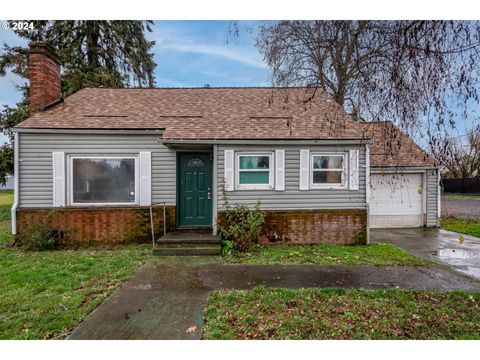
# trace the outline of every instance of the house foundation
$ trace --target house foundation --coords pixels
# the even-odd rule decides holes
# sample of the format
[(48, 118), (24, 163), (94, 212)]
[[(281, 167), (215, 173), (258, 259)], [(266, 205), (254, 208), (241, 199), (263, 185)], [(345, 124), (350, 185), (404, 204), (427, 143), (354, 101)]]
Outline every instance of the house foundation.
[[(128, 207), (124, 208), (102, 207), (93, 207), (91, 208), (64, 208), (42, 209), (17, 209), (17, 236), (22, 236), (31, 232), (35, 226), (47, 225), (54, 233), (62, 245), (106, 244), (147, 243), (151, 241), (150, 207)], [(163, 237), (164, 225), (166, 225), (166, 232), (175, 230), (175, 206), (166, 206), (165, 211), (166, 224), (164, 224), (163, 206), (156, 206), (152, 208), (155, 238)]]
[[(367, 244), (367, 213), (366, 209), (343, 209), (339, 210), (296, 210), (274, 211), (265, 211), (265, 222), (262, 228), (259, 240), (260, 243), (267, 244), (282, 243), (287, 244), (318, 244), (325, 243), (351, 245), (363, 244)], [(219, 213), (218, 220), (220, 226), (224, 221), (223, 213)]]

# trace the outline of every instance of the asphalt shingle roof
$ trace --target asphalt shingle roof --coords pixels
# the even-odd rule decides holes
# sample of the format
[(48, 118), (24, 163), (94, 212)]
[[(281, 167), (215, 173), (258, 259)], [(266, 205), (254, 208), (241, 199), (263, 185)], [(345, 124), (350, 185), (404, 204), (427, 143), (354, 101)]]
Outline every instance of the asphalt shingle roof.
[(363, 123), (358, 124), (363, 128), (363, 136), (373, 140), (370, 151), (370, 160), (371, 166), (378, 167), (408, 167), (431, 166), (435, 166), (435, 162), (433, 158), (409, 137), (406, 133), (402, 131), (390, 121)]
[(304, 102), (310, 96), (305, 88), (274, 89), (270, 88), (175, 88), (139, 89), (85, 88), (67, 98), (64, 102), (44, 112), (37, 113), (17, 126), (21, 128), (104, 129), (165, 129), (164, 138), (169, 139), (358, 139), (362, 137), (361, 131), (352, 118), (346, 114), (340, 106), (319, 89), (311, 102)]
[(85, 88), (70, 96), (63, 102), (43, 112), (38, 112), (15, 127), (21, 128), (44, 129), (164, 129), (163, 138), (171, 140), (278, 139), (373, 139), (371, 150), (371, 166), (421, 166), (434, 165), (433, 159), (404, 133), (390, 122), (364, 123), (357, 123), (334, 101), (319, 88), (311, 101), (304, 101), (312, 95), (311, 91), (304, 88), (174, 88), (139, 89)]

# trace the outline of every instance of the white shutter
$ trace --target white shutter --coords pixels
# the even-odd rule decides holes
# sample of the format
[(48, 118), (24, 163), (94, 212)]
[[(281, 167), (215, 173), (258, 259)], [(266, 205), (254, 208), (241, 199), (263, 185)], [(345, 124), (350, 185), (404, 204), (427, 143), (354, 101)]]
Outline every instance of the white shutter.
[(144, 206), (151, 205), (151, 152), (139, 152), (139, 177), (140, 181), (139, 186), (139, 204)]
[(65, 207), (65, 195), (66, 191), (65, 184), (65, 152), (52, 152), (52, 159), (53, 181), (53, 207)]
[(365, 165), (366, 173), (366, 203), (369, 204), (371, 195), (370, 192), (371, 188), (370, 169), (370, 145), (366, 143), (365, 154), (365, 159), (366, 167)]
[(358, 190), (359, 188), (359, 151), (357, 150), (349, 150), (349, 189), (352, 190)]
[(310, 151), (307, 149), (304, 149), (300, 150), (300, 174), (299, 189), (302, 190), (308, 190), (309, 188), (309, 155)]
[(280, 191), (286, 190), (285, 189), (285, 150), (275, 150), (275, 190)]
[(224, 170), (225, 191), (233, 191), (234, 189), (234, 151), (232, 150), (224, 150), (224, 164), (225, 162), (224, 169)]

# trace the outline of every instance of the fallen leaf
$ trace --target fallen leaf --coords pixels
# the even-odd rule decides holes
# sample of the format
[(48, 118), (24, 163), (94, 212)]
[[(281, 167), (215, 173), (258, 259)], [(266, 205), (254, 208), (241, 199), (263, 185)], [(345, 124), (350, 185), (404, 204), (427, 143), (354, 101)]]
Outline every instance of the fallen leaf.
[(187, 328), (186, 333), (192, 333), (196, 331), (197, 327), (194, 325), (190, 326), (192, 327)]
[(465, 240), (463, 236), (461, 234), (458, 238), (460, 244), (463, 244), (464, 240)]

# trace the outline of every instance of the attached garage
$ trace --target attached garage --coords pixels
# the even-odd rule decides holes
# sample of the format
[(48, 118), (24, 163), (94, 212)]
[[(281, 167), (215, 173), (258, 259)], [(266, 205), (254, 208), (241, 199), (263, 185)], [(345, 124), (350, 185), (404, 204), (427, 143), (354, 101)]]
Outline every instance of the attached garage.
[(370, 227), (375, 228), (412, 227), (418, 227), (423, 226), (424, 201), (425, 193), (423, 187), (423, 173), (399, 173), (397, 174), (372, 174), (370, 180), (371, 184), (370, 213)]
[(372, 143), (368, 149), (370, 162), (369, 181), (367, 200), (369, 204), (369, 224), (370, 228), (431, 227), (436, 227), (439, 223), (440, 210), (438, 169), (433, 159), (407, 135), (392, 123), (386, 122), (362, 123), (365, 137), (371, 139)]

